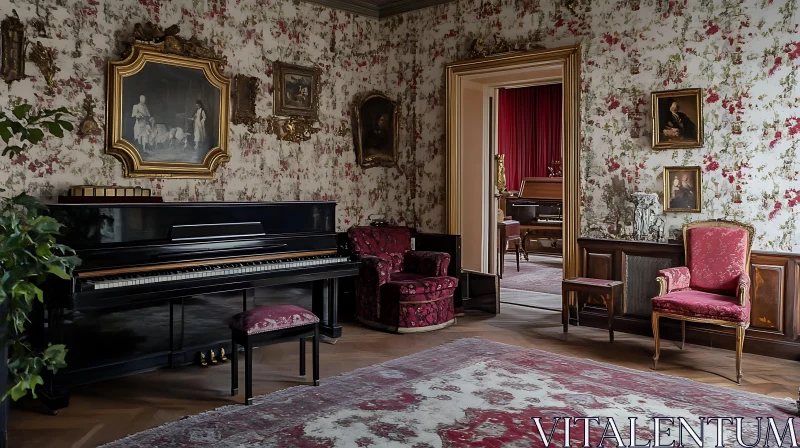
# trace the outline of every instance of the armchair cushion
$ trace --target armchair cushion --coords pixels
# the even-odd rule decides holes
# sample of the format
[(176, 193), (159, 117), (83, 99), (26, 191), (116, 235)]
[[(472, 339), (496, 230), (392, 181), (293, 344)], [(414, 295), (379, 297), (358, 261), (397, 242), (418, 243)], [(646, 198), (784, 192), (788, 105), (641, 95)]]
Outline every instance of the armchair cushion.
[(362, 226), (351, 228), (348, 233), (353, 249), (361, 255), (370, 255), (377, 256), (391, 262), (391, 272), (403, 271), (403, 263), (405, 253), (411, 250), (411, 236), (410, 231), (407, 227), (391, 226), (380, 227)]
[(404, 271), (434, 277), (447, 275), (447, 271), (451, 258), (449, 254), (441, 252), (425, 251), (408, 251), (404, 257)]
[(737, 323), (744, 323), (749, 322), (750, 310), (750, 301), (746, 302), (745, 306), (739, 306), (737, 298), (708, 292), (693, 290), (686, 290), (669, 293), (652, 299), (653, 312), (674, 314), (682, 316), (718, 320)]
[(690, 287), (690, 270), (686, 267), (676, 267), (665, 269), (659, 271), (659, 277), (663, 277), (666, 281), (666, 289), (665, 293), (686, 289)]
[(699, 227), (687, 230), (687, 265), (691, 272), (690, 287), (699, 290), (729, 293), (733, 296), (738, 287), (740, 274), (747, 272), (746, 262), (748, 251), (748, 243), (749, 235), (746, 229), (738, 228), (712, 227)]
[(405, 273), (393, 273), (390, 281), (381, 286), (380, 294), (383, 299), (392, 300), (400, 302), (421, 301), (431, 301), (445, 297), (451, 297), (458, 284), (458, 280), (454, 277), (444, 276), (431, 277), (423, 275), (404, 272)]

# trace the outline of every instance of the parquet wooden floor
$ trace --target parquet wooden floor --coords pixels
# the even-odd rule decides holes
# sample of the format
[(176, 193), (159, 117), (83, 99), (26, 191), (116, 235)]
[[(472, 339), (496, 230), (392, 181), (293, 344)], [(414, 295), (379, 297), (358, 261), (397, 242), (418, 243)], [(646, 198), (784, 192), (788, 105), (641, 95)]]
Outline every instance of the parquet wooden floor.
[[(238, 397), (229, 397), (229, 364), (208, 367), (190, 366), (177, 369), (165, 369), (73, 389), (70, 406), (55, 416), (45, 415), (39, 403), (27, 401), (11, 409), (9, 446), (21, 448), (33, 447), (42, 448), (91, 447), (180, 418), (241, 401), (243, 389)], [(650, 370), (653, 339), (617, 332), (613, 345), (608, 342), (606, 330), (571, 326), (568, 341), (564, 341), (559, 313), (504, 305), (499, 316), (478, 313), (459, 318), (458, 324), (447, 329), (431, 333), (396, 335), (376, 331), (354, 324), (344, 324), (343, 337), (334, 345), (321, 344), (321, 375), (322, 379), (362, 367), (410, 354), (464, 337), (479, 337), (520, 346), (530, 347), (564, 355), (592, 359), (640, 370)], [(734, 384), (734, 352), (691, 345), (683, 352), (672, 342), (663, 340), (659, 371), (705, 383), (777, 397), (796, 397), (800, 380), (800, 372), (796, 362), (759, 356), (745, 353), (743, 360), (744, 377), (742, 387)], [(254, 394), (263, 394), (298, 384), (297, 369), (297, 344), (291, 343), (257, 349), (254, 364)]]

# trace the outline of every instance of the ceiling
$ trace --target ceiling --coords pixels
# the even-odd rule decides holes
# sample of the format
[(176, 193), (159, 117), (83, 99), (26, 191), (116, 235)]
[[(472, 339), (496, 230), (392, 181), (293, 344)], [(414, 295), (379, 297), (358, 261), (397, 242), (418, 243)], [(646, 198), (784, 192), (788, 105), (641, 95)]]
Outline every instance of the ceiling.
[(309, 2), (365, 16), (376, 18), (382, 18), (445, 3), (453, 0), (304, 0)]

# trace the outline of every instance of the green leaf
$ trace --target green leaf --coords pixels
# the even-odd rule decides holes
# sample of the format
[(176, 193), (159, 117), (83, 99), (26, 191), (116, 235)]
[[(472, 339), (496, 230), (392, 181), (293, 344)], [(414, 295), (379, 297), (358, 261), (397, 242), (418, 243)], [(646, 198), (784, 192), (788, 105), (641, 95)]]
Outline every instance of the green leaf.
[(38, 245), (36, 249), (36, 253), (39, 257), (44, 258), (51, 256), (52, 252), (51, 248), (51, 244), (43, 243)]
[(9, 128), (9, 126), (8, 122), (4, 121), (5, 122), (0, 122), (0, 138), (2, 138), (5, 143), (9, 142), (12, 136), (12, 134)]
[(50, 265), (48, 268), (48, 272), (57, 276), (63, 279), (68, 280), (72, 278), (60, 267), (55, 265)]
[(41, 129), (31, 128), (33, 129), (29, 129), (29, 134), (27, 138), (27, 140), (33, 144), (37, 144), (42, 141), (44, 137), (44, 133)]
[(16, 401), (23, 397), (27, 394), (28, 387), (28, 383), (22, 382), (18, 382), (12, 386), (9, 392), (4, 395), (4, 398), (11, 394), (12, 400)]
[(63, 131), (61, 127), (58, 123), (54, 122), (44, 122), (41, 124), (46, 125), (46, 126), (51, 134), (61, 139), (64, 135)]
[(16, 118), (21, 120), (25, 117), (32, 107), (30, 104), (22, 104), (17, 106), (13, 109), (13, 113)]
[(63, 128), (68, 131), (72, 131), (73, 130), (73, 126), (70, 122), (62, 120), (58, 120), (57, 123)]

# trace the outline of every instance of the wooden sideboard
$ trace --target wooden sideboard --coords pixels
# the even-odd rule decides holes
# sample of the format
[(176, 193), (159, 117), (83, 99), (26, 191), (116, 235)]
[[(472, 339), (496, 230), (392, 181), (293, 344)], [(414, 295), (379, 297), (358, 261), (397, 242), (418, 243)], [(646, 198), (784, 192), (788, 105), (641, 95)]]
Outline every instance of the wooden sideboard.
[[(615, 330), (648, 336), (652, 336), (651, 317), (651, 298), (658, 294), (659, 288), (655, 280), (658, 270), (685, 264), (683, 244), (673, 243), (660, 244), (656, 243), (580, 238), (578, 242), (581, 261), (581, 276), (624, 281), (623, 295), (615, 303)], [(800, 254), (753, 251), (750, 265), (752, 307), (751, 312), (751, 324), (746, 333), (744, 351), (769, 356), (800, 360)], [(735, 334), (732, 329), (703, 324), (687, 323), (686, 338), (689, 343), (734, 349)], [(581, 324), (605, 328), (607, 324), (607, 312), (599, 298), (588, 297), (588, 304), (581, 314)], [(662, 318), (661, 327), (661, 338), (680, 340), (680, 322)]]

